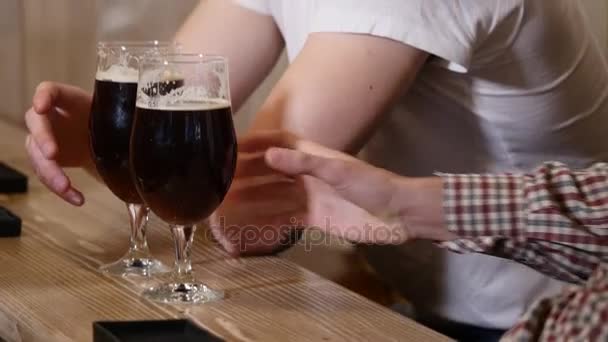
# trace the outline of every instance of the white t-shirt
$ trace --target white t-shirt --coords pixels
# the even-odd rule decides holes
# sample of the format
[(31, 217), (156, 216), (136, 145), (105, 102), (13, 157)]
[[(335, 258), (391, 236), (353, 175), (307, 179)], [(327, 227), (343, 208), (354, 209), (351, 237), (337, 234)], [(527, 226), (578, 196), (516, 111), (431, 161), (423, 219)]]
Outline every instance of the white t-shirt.
[[(574, 167), (583, 167), (594, 161), (608, 161), (608, 69), (582, 15), (579, 0), (332, 0), (281, 1), (277, 0), (238, 0), (243, 6), (273, 17), (284, 37), (289, 59), (293, 61), (311, 32), (342, 32), (368, 34), (393, 39), (426, 51), (433, 55), (409, 91), (404, 93), (365, 148), (366, 160), (403, 175), (416, 176), (430, 175), (434, 172), (491, 172), (528, 170), (547, 160), (563, 161)], [(485, 255), (459, 255), (436, 248), (429, 243), (417, 242), (407, 246), (366, 248), (369, 259), (380, 275), (399, 289), (421, 309), (452, 320), (488, 327), (509, 328), (534, 299), (556, 293), (564, 285), (519, 264)]]

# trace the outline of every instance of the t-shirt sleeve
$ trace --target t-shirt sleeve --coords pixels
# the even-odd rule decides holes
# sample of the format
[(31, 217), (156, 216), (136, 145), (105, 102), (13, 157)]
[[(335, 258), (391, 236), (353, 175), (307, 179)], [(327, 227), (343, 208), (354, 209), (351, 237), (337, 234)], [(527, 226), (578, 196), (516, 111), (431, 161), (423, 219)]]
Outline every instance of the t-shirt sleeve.
[(243, 7), (256, 12), (263, 15), (271, 15), (270, 6), (268, 2), (270, 0), (232, 0), (234, 1), (239, 5)]
[(439, 58), (441, 63), (454, 71), (463, 72), (469, 69), (475, 46), (483, 37), (484, 26), (489, 28), (493, 20), (494, 12), (492, 8), (496, 1), (486, 0), (482, 1), (444, 0), (336, 0), (330, 1), (318, 0), (310, 32), (345, 32), (359, 34), (366, 34), (393, 39), (427, 52)]

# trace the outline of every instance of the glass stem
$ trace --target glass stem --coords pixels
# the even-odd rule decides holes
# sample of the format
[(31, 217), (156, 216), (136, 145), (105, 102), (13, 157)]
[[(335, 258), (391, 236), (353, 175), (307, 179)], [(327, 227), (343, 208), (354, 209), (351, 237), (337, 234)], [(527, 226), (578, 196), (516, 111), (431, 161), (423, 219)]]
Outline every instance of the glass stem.
[(174, 273), (174, 280), (179, 283), (190, 283), (194, 282), (194, 277), (192, 272), (191, 257), (191, 252), (194, 234), (196, 227), (194, 226), (171, 225), (171, 229), (175, 245), (175, 252), (176, 257)]
[(130, 219), (131, 236), (130, 237), (130, 253), (148, 253), (148, 249), (146, 235), (146, 227), (148, 219), (149, 209), (148, 207), (142, 204), (134, 203), (127, 203), (127, 207)]

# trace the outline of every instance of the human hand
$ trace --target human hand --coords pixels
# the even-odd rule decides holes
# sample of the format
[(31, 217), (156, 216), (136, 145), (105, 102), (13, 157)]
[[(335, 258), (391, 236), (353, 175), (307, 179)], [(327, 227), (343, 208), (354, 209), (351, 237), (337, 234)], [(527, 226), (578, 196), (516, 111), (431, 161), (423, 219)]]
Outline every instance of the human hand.
[[(419, 182), (415, 179), (408, 179), (369, 165), (350, 156), (295, 137), (283, 132), (266, 132), (251, 134), (239, 141), (239, 159), (233, 185), (219, 210), (213, 216), (211, 222), (213, 235), (231, 255), (265, 254), (275, 252), (291, 245), (294, 241), (292, 233), (306, 227), (319, 229), (332, 235), (358, 243), (381, 244), (400, 244), (417, 237), (433, 238), (433, 234), (426, 230), (419, 231), (411, 227), (410, 223), (420, 223), (420, 214), (424, 214), (425, 225), (431, 223), (442, 227), (441, 206), (441, 181), (436, 179)], [(412, 213), (408, 204), (424, 198), (420, 203), (433, 204), (423, 208), (417, 208), (418, 214)]]
[(261, 132), (239, 138), (237, 166), (234, 179), (230, 188), (220, 207), (211, 216), (209, 220), (211, 231), (215, 239), (233, 256), (277, 253), (296, 242), (302, 231), (302, 217), (306, 212), (306, 195), (301, 183), (288, 178), (268, 167), (264, 160), (264, 154), (270, 146), (295, 146), (296, 139), (292, 135), (278, 132)]
[(32, 102), (32, 106), (25, 114), (25, 120), (29, 133), (26, 139), (25, 146), (31, 162), (38, 177), (47, 188), (71, 204), (78, 206), (84, 204), (84, 198), (81, 192), (76, 189), (61, 167), (84, 167), (90, 170), (94, 170), (89, 150), (89, 139), (88, 118), (92, 100), (91, 95), (79, 88), (64, 84), (49, 82), (43, 82), (37, 88)]
[(309, 214), (309, 222), (315, 227), (334, 236), (357, 243), (372, 244), (401, 244), (414, 237), (403, 219), (403, 208), (397, 201), (401, 177), (382, 169), (374, 167), (348, 155), (329, 150), (335, 155), (327, 157), (330, 153), (326, 152), (323, 156), (285, 148), (272, 148), (267, 151), (265, 158), (267, 165), (287, 176), (301, 179), (311, 200)]
[[(357, 243), (376, 244), (400, 244), (412, 239), (425, 239), (438, 241), (451, 240), (457, 238), (445, 228), (443, 213), (443, 185), (440, 177), (410, 178), (397, 175), (336, 151), (325, 149), (324, 156), (314, 152), (308, 153), (298, 149), (272, 148), (266, 152), (266, 163), (274, 169), (292, 177), (302, 177), (307, 192), (318, 201), (328, 201), (327, 206), (308, 211), (312, 222), (317, 222), (321, 217), (331, 217), (336, 224), (329, 226), (321, 226), (322, 230)], [(342, 207), (339, 213), (332, 206)], [(330, 187), (332, 191), (327, 191), (326, 186)]]

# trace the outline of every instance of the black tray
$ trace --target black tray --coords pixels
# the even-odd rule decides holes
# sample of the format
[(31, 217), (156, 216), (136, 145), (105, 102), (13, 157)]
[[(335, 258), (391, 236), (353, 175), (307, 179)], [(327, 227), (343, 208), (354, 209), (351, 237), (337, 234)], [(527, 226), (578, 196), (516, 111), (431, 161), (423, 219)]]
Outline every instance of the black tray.
[(20, 218), (16, 215), (6, 208), (0, 206), (0, 238), (9, 237), (17, 237), (21, 235), (21, 230), (22, 222)]
[(146, 342), (213, 342), (219, 342), (224, 341), (188, 320), (161, 320), (157, 321), (117, 321), (93, 322), (93, 342), (127, 342), (131, 341)]
[(19, 193), (23, 193), (27, 192), (28, 184), (28, 180), (26, 175), (15, 169), (7, 165), (0, 161), (0, 193), (10, 194)]

